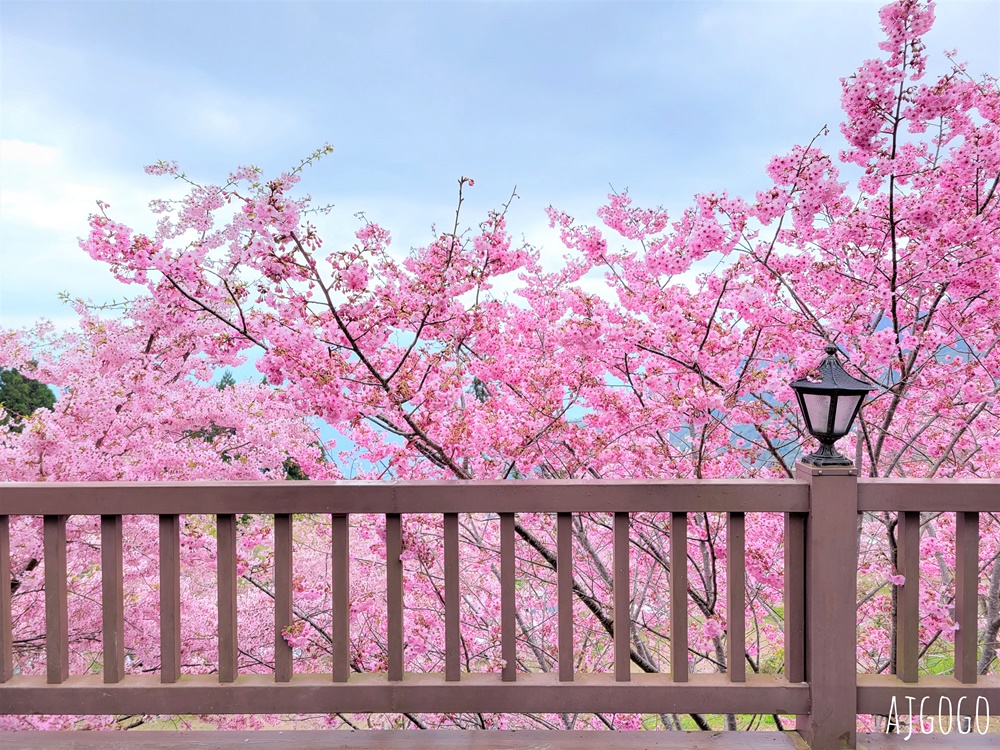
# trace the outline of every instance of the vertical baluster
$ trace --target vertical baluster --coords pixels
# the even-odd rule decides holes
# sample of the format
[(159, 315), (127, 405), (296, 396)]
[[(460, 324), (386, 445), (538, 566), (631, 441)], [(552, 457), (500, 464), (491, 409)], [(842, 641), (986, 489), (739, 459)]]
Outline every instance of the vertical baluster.
[(101, 515), (102, 613), (103, 645), (103, 678), (105, 683), (119, 683), (124, 676), (124, 618), (122, 528), (122, 515)]
[(399, 681), (403, 679), (403, 651), (404, 637), (402, 571), (402, 534), (400, 514), (386, 514), (386, 550), (388, 625), (388, 680)]
[(332, 555), (333, 641), (333, 682), (347, 682), (350, 674), (350, 587), (349, 516), (345, 514), (332, 515)]
[(745, 660), (745, 514), (741, 512), (730, 512), (728, 516), (727, 537), (727, 665), (730, 682), (746, 682)]
[(274, 581), (275, 600), (274, 605), (274, 623), (275, 682), (289, 682), (293, 673), (292, 648), (282, 633), (293, 623), (293, 611), (292, 588), (293, 575), (292, 550), (293, 530), (292, 515), (287, 513), (275, 513), (274, 518), (274, 548), (275, 552)]
[(0, 683), (8, 681), (13, 675), (12, 619), (9, 519), (8, 515), (0, 515)]
[(955, 678), (963, 684), (975, 684), (977, 680), (978, 602), (978, 586), (979, 512), (956, 512), (956, 589), (955, 614), (958, 630), (955, 635)]
[(238, 642), (237, 637), (237, 596), (236, 517), (232, 514), (217, 514), (217, 574), (218, 596), (218, 622), (219, 682), (224, 683), (234, 682), (237, 674)]
[(180, 517), (174, 513), (159, 516), (160, 597), (161, 683), (173, 683), (179, 680), (181, 669), (180, 596)]
[(457, 513), (444, 513), (445, 616), (446, 654), (446, 681), (460, 681), (460, 590), (459, 559), (459, 526)]
[(613, 590), (614, 604), (614, 644), (616, 681), (630, 681), (630, 638), (631, 632), (630, 587), (629, 532), (629, 512), (614, 512), (613, 546), (614, 564)]
[(58, 684), (64, 682), (69, 674), (67, 590), (66, 526), (68, 516), (64, 515), (46, 515), (43, 520), (44, 534), (44, 542), (46, 635), (47, 683)]
[(791, 683), (798, 683), (806, 681), (805, 666), (805, 583), (806, 567), (805, 550), (806, 514), (786, 513), (784, 523), (785, 540), (784, 544), (785, 578), (784, 593), (785, 619), (784, 646), (785, 650), (785, 673), (787, 681)]
[(573, 628), (572, 556), (572, 514), (559, 512), (557, 516), (557, 608), (558, 630), (558, 657), (559, 681), (572, 681), (574, 677)]
[(897, 572), (905, 577), (905, 583), (897, 588), (896, 663), (896, 675), (903, 683), (916, 683), (918, 678), (919, 632), (919, 540), (920, 512), (905, 511), (898, 514), (897, 540)]
[(688, 651), (687, 572), (687, 514), (683, 512), (672, 512), (670, 524), (670, 590), (671, 668), (673, 682), (688, 682)]
[(515, 515), (511, 513), (501, 513), (500, 517), (501, 619), (501, 645), (504, 664), (502, 671), (502, 681), (516, 681), (516, 641), (515, 578), (516, 574), (515, 563)]

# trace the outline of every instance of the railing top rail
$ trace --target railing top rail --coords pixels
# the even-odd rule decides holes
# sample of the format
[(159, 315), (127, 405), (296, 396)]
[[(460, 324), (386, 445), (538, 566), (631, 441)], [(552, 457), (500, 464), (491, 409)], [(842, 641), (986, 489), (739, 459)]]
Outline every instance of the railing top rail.
[[(77, 514), (294, 513), (595, 512), (619, 511), (640, 512), (807, 512), (809, 508), (808, 483), (800, 480), (722, 479), (627, 480), (463, 481), (452, 480), (403, 482), (348, 481), (274, 482), (120, 482), (0, 483), (0, 515)], [(860, 478), (858, 482), (858, 511), (1000, 512), (1000, 479), (910, 478)]]
[(970, 512), (1000, 512), (1000, 479), (960, 478), (860, 478), (858, 484), (858, 511)]
[(572, 512), (808, 512), (808, 483), (796, 480), (754, 480), (708, 479), (704, 480), (669, 480), (471, 481), (367, 482), (148, 482), (18, 483), (0, 484), (0, 515), (108, 514), (349, 513), (439, 513)]

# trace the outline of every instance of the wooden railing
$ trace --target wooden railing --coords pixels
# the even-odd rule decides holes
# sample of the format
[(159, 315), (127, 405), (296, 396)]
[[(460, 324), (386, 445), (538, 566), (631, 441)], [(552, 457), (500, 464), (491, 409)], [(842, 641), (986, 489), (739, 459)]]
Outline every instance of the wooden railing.
[[(913, 698), (915, 706), (927, 698), (935, 713), (942, 697), (956, 707), (963, 698), (967, 711), (972, 712), (978, 700), (986, 700), (995, 712), (1000, 708), (1000, 680), (994, 675), (977, 675), (979, 600), (979, 540), (981, 512), (1000, 512), (1000, 480), (964, 480), (877, 479), (858, 482), (857, 489), (857, 512), (890, 512), (897, 517), (897, 567), (906, 581), (898, 590), (896, 630), (896, 675), (857, 675), (857, 712), (864, 714), (888, 715), (893, 707), (902, 715), (906, 698)], [(954, 669), (951, 675), (918, 675), (919, 637), (920, 530), (922, 513), (955, 512), (955, 584), (954, 617), (957, 627), (954, 637)]]
[[(855, 746), (856, 714), (888, 714), (894, 697), (980, 699), (1000, 707), (1000, 680), (976, 675), (979, 512), (1000, 510), (1000, 481), (859, 480), (852, 469), (816, 469), (799, 464), (796, 481), (720, 480), (681, 481), (326, 483), (321, 482), (0, 484), (0, 712), (12, 714), (269, 714), (409, 712), (571, 712), (795, 714), (797, 731), (816, 748)], [(745, 612), (745, 513), (785, 513), (785, 672), (779, 675), (745, 674), (743, 617), (728, 618), (728, 673), (688, 673), (688, 606), (670, 607), (670, 673), (632, 673), (630, 666), (630, 627), (619, 627), (619, 613), (630, 611), (629, 513), (669, 513), (671, 538), (686, 538), (687, 513), (727, 513), (728, 612)], [(899, 569), (907, 577), (898, 597), (897, 675), (856, 674), (857, 514), (863, 510), (899, 513)], [(558, 669), (554, 672), (517, 673), (514, 546), (516, 513), (555, 513), (558, 641)], [(402, 515), (443, 514), (445, 663), (443, 674), (404, 673)], [(499, 514), (502, 673), (469, 673), (460, 664), (459, 513)], [(292, 543), (294, 514), (328, 514), (332, 521), (332, 673), (296, 674), (284, 630), (292, 624)], [(613, 512), (613, 673), (576, 673), (574, 668), (572, 513)], [(924, 511), (957, 512), (956, 657), (953, 677), (917, 677), (918, 571), (919, 514)], [(181, 675), (180, 515), (213, 513), (217, 518), (218, 674)], [(274, 674), (237, 673), (237, 514), (274, 514)], [(385, 514), (388, 660), (386, 673), (351, 673), (349, 658), (350, 575), (349, 515)], [(159, 516), (161, 667), (158, 675), (131, 675), (125, 671), (122, 516), (128, 514)], [(103, 674), (70, 675), (67, 602), (66, 514), (100, 515), (103, 625)], [(44, 516), (46, 676), (19, 675), (13, 669), (9, 516)], [(687, 548), (671, 544), (670, 602), (687, 602)]]

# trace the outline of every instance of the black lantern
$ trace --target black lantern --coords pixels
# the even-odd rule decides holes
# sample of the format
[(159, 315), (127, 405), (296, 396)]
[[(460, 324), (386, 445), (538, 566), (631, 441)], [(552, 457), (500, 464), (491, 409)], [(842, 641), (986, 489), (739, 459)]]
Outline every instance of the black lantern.
[(824, 349), (827, 355), (818, 367), (821, 380), (813, 381), (805, 378), (792, 382), (790, 386), (795, 392), (809, 432), (820, 442), (820, 448), (816, 452), (801, 459), (803, 463), (819, 466), (852, 466), (853, 462), (838, 453), (834, 447), (834, 443), (849, 432), (866, 394), (872, 390), (872, 386), (849, 375), (842, 366), (837, 356), (838, 349), (836, 345), (830, 344)]

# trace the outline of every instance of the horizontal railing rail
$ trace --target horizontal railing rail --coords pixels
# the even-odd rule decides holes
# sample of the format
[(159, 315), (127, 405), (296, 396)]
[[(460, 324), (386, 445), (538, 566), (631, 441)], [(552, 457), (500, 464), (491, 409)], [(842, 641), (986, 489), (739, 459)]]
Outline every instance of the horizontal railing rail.
[(959, 479), (873, 478), (861, 478), (857, 485), (857, 508), (859, 512), (899, 512), (903, 511), (924, 512), (1000, 512), (1000, 479), (963, 478)]
[(169, 483), (157, 482), (21, 483), (0, 485), (3, 500), (0, 509), (5, 515), (112, 514), (232, 514), (313, 513), (317, 514), (567, 512), (807, 512), (809, 508), (808, 484), (800, 481), (707, 479), (703, 480), (528, 481), (506, 482), (468, 481), (379, 482), (209, 482)]

